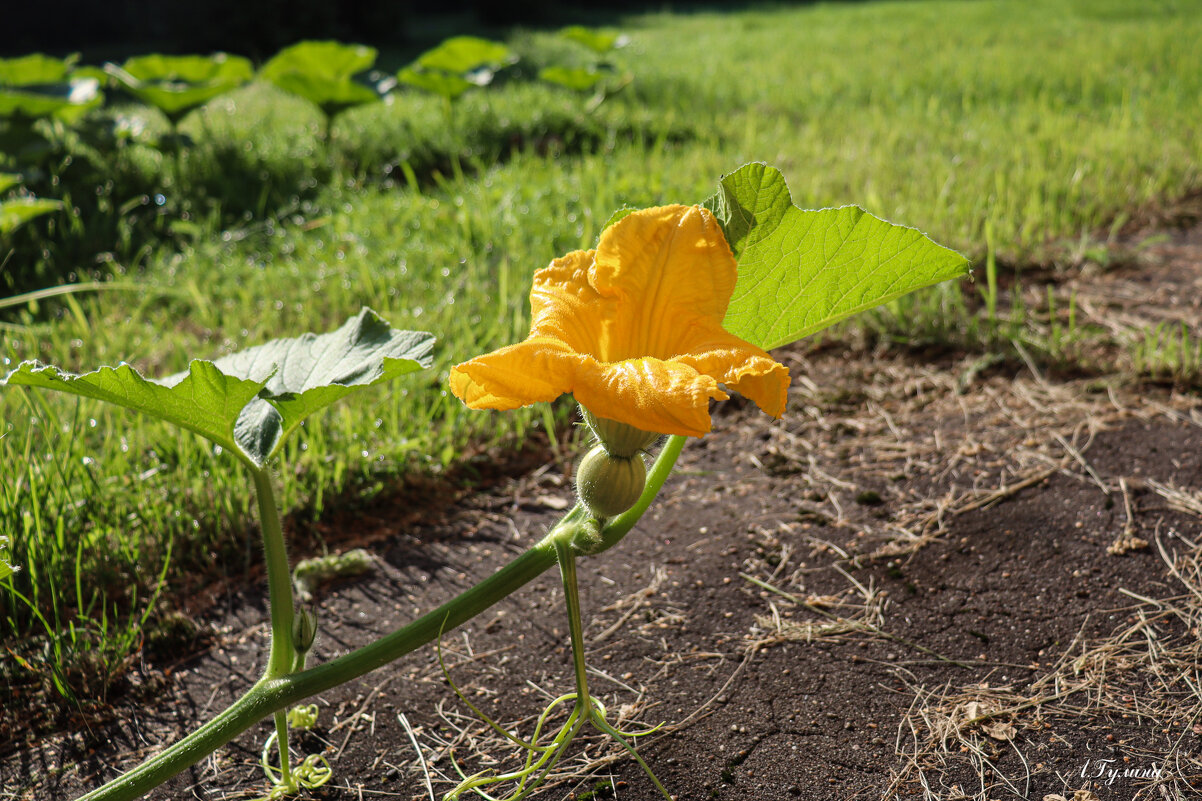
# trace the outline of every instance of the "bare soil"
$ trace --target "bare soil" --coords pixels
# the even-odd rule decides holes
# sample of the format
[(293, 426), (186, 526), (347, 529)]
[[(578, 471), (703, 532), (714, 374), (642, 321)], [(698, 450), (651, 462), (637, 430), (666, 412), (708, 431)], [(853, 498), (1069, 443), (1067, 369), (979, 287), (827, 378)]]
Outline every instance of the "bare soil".
[[(593, 690), (626, 728), (666, 724), (639, 742), (639, 751), (678, 799), (1047, 799), (1118, 801), (1202, 798), (1202, 403), (1196, 395), (1110, 376), (1056, 378), (1027, 363), (981, 367), (980, 356), (857, 351), (839, 343), (782, 353), (795, 376), (789, 411), (777, 422), (736, 401), (715, 409), (715, 433), (688, 446), (660, 501), (620, 546), (580, 564)], [(545, 533), (572, 496), (565, 468), (556, 464), (495, 482), (486, 491), (437, 493), (405, 487), (376, 505), (295, 528), (306, 548), (322, 540), (338, 550), (365, 544), (375, 555), (370, 574), (323, 588), (316, 662), (343, 653), (407, 622), (489, 574)], [(67, 799), (94, 787), (192, 729), (252, 684), (262, 668), (267, 636), (262, 587), (226, 588), (205, 620), (210, 647), (182, 660), (148, 659), (109, 719), (27, 740), (0, 757), (0, 799)], [(522, 757), (492, 733), (448, 688), (431, 647), (316, 699), (321, 717), (296, 750), (326, 755), (336, 774), (317, 799), (429, 798), (424, 765), (438, 798), (453, 786), (452, 750), (468, 771), (515, 769)], [(443, 653), (455, 683), (485, 712), (527, 737), (547, 700), (573, 688), (565, 616), (557, 575), (548, 574), (443, 640)], [(1115, 269), (1060, 278), (1112, 303), (1083, 310), (1101, 320), (1197, 318), (1202, 276), (1202, 229), (1172, 232)], [(651, 800), (660, 797), (636, 764), (600, 735), (580, 738), (540, 798)], [(266, 792), (257, 759), (269, 726), (262, 724), (151, 795), (156, 798), (254, 798)], [(396, 502), (423, 496), (416, 512)]]

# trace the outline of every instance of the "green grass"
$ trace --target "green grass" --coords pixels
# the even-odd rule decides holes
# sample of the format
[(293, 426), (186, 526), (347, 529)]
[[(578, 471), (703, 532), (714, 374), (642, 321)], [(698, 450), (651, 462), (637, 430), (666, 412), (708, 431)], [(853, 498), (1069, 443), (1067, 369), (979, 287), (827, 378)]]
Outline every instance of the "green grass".
[[(216, 101), (181, 125), (194, 144), (176, 159), (150, 146), (167, 124), (147, 108), (118, 108), (96, 118), (101, 130), (133, 131), (108, 158), (87, 158), (88, 141), (65, 134), (46, 169), (83, 213), (34, 226), (14, 239), (9, 264), (47, 283), (96, 275), (136, 282), (141, 290), (78, 294), (0, 316), (3, 361), (39, 358), (76, 371), (125, 360), (155, 375), (270, 338), (330, 328), (368, 304), (398, 327), (426, 329), (440, 336), (435, 369), (367, 392), (308, 424), (280, 470), (281, 498), (302, 519), (320, 515), (332, 497), (376, 491), (409, 470), (442, 470), (468, 447), (514, 441), (543, 423), (536, 411), (500, 415), (468, 412), (444, 388), (449, 365), (524, 335), (529, 274), (566, 250), (591, 246), (610, 212), (624, 205), (701, 201), (720, 175), (752, 159), (782, 168), (800, 206), (858, 204), (976, 256), (984, 255), (986, 226), (1003, 265), (1047, 260), (1141, 211), (1202, 186), (1198, 99), (1202, 94), (1202, 12), (1189, 3), (1067, 0), (1038, 4), (978, 1), (815, 5), (796, 9), (651, 15), (624, 22), (634, 44), (622, 55), (637, 79), (588, 115), (585, 98), (517, 79), (465, 97), (449, 122), (437, 100), (406, 92), (389, 105), (354, 110), (339, 119), (326, 149), (317, 111), (259, 84)], [(150, 604), (170, 551), (166, 580), (173, 589), (240, 574), (259, 556), (248, 514), (250, 494), (236, 463), (190, 436), (98, 404), (8, 390), (0, 393), (0, 532), (12, 533), (17, 596), (0, 597), (0, 638), (35, 637), (41, 658), (6, 662), (10, 685), (53, 676), (83, 692), (80, 666), (98, 658), (118, 673), (147, 613), (166, 616), (172, 593)], [(1014, 333), (979, 317), (978, 289), (945, 288), (894, 304), (891, 333), (939, 338), (972, 319), (980, 347)], [(533, 70), (560, 47), (545, 34), (516, 33), (511, 40)], [(1069, 311), (1026, 310), (1049, 325)], [(1071, 348), (1071, 330), (1055, 333), (1059, 347)]]

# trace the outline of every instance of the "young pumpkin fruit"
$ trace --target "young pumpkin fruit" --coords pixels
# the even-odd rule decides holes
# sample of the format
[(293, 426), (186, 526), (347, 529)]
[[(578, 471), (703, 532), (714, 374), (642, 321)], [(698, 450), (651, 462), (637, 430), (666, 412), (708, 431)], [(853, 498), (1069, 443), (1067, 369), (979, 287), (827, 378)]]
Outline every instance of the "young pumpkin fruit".
[(577, 492), (582, 502), (594, 517), (613, 517), (626, 511), (634, 505), (642, 494), (646, 481), (646, 468), (641, 455), (636, 453), (628, 457), (616, 456), (607, 452), (603, 446), (597, 445), (585, 455), (578, 466), (576, 476)]

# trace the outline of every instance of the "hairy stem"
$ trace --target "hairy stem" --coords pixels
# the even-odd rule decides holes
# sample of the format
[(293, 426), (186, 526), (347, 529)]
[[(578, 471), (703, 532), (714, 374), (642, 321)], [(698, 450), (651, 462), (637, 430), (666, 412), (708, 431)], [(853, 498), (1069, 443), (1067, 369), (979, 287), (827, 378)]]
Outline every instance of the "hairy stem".
[(588, 692), (582, 622), (574, 554), (570, 542), (556, 540), (555, 545), (557, 560), (559, 564), (567, 609), (578, 705), (586, 711), (590, 705)]
[(291, 642), (294, 611), (294, 605), (288, 557), (269, 472), (265, 467), (253, 471), (268, 580), (271, 623), (271, 645), (265, 678), (276, 678), (290, 672), (295, 660), (295, 656)]
[[(289, 563), (277, 506), (268, 469), (264, 467), (253, 471), (268, 578), (271, 625), (270, 653), (264, 678), (273, 679), (288, 674), (295, 663), (295, 653), (292, 644), (292, 631), (294, 604)], [(283, 710), (276, 712), (274, 716), (280, 760), (280, 781), (287, 787), (291, 782), (288, 723)]]

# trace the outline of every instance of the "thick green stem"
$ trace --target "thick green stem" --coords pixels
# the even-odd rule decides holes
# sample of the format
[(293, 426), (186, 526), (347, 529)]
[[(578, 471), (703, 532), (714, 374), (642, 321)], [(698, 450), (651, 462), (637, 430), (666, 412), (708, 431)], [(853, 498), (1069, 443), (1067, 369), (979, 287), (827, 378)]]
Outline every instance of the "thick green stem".
[(280, 783), (284, 786), (290, 786), (292, 782), (288, 723), (286, 710), (282, 709), (274, 712), (274, 722), (277, 736), (276, 742), (280, 763)]
[(577, 692), (577, 704), (584, 709), (589, 709), (589, 705), (582, 621), (574, 554), (571, 543), (563, 540), (555, 540), (555, 548), (561, 574), (568, 614), (570, 635)]
[[(264, 678), (273, 679), (290, 673), (296, 661), (296, 655), (292, 643), (294, 608), (290, 566), (269, 470), (264, 467), (253, 470), (268, 580), (271, 627), (270, 652)], [(280, 780), (286, 787), (291, 784), (289, 736), (286, 714), (281, 710), (274, 715), (280, 761)]]
[(271, 641), (270, 654), (264, 678), (276, 678), (289, 673), (296, 659), (291, 641), (294, 612), (294, 604), (289, 563), (270, 475), (266, 467), (253, 470), (268, 581), (271, 622)]
[[(541, 541), (493, 575), (415, 621), (370, 644), (334, 660), (301, 672), (260, 680), (249, 691), (205, 725), (128, 772), (83, 796), (78, 801), (133, 801), (205, 757), (263, 719), (288, 706), (352, 680), (397, 659), (461, 625), (514, 592), (556, 564), (555, 542), (563, 536), (562, 527), (579, 524), (582, 513), (578, 505)], [(631, 528), (650, 503), (672, 469), (685, 438), (673, 436), (661, 452), (648, 477), (647, 489), (635, 508), (613, 520), (602, 532), (607, 547), (614, 545)]]

